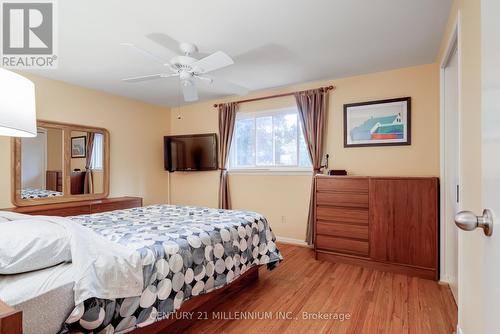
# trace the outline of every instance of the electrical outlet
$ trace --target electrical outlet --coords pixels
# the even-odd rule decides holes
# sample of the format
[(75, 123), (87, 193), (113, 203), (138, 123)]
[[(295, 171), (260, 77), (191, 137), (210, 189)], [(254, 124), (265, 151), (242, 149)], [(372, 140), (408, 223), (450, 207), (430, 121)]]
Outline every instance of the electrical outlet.
[(284, 224), (286, 223), (286, 216), (281, 216), (281, 223)]

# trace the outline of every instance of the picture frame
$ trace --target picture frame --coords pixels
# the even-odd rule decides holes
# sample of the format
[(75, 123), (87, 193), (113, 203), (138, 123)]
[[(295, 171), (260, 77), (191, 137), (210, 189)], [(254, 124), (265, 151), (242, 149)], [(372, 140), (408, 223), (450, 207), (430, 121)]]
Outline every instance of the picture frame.
[(86, 158), (86, 136), (80, 136), (76, 137), (72, 137), (71, 140), (71, 158)]
[(357, 147), (382, 146), (394, 146), (411, 145), (411, 97), (398, 98), (372, 101), (358, 103), (344, 104), (344, 148)]

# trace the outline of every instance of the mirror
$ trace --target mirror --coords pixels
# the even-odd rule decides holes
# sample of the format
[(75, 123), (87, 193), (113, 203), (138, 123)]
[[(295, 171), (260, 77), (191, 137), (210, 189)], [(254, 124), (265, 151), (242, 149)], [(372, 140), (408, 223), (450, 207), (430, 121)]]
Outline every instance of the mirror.
[(71, 184), (70, 191), (71, 195), (98, 194), (104, 192), (103, 161), (103, 145), (104, 137), (103, 133), (93, 132), (71, 131), (71, 160), (70, 167), (71, 173)]
[(63, 162), (63, 133), (62, 129), (47, 127), (38, 127), (37, 132), (37, 136), (33, 138), (21, 138), (21, 144), (22, 148), (21, 155), (21, 200), (57, 197), (63, 196), (63, 181), (62, 172), (64, 167)]
[(14, 176), (13, 199), (14, 205), (21, 206), (103, 198), (107, 197), (109, 192), (109, 133), (105, 129), (45, 121), (38, 121), (37, 137), (31, 138), (13, 138), (13, 170)]

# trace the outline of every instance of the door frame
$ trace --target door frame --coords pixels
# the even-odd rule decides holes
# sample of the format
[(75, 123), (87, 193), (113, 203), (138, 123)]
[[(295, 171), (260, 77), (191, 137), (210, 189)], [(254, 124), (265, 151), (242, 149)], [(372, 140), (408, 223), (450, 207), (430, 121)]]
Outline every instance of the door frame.
[[(458, 136), (459, 140), (458, 147), (458, 161), (457, 172), (460, 180), (462, 179), (461, 156), (460, 152), (461, 142), (461, 124), (462, 102), (462, 89), (461, 56), (462, 52), (461, 45), (461, 15), (459, 10), (452, 28), (452, 32), (447, 42), (446, 49), (441, 59), (439, 68), (440, 74), (440, 181), (440, 247), (440, 282), (449, 283), (449, 273), (446, 272), (446, 266), (448, 259), (446, 252), (446, 242), (447, 232), (446, 225), (445, 194), (446, 187), (445, 152), (444, 148), (445, 146), (446, 127), (445, 120), (445, 69), (455, 49), (457, 53), (458, 71), (458, 99), (457, 103), (458, 107)], [(457, 284), (459, 288), (460, 267), (462, 268), (460, 256), (461, 237), (459, 233), (457, 243), (457, 257), (458, 261), (457, 276)], [(458, 288), (459, 294), (461, 290)]]

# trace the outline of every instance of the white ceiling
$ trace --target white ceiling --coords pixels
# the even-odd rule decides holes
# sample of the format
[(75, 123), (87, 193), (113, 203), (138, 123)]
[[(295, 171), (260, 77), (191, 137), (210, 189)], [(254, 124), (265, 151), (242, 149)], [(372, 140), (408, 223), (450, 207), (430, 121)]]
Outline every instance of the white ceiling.
[[(148, 0), (57, 0), (59, 13), (58, 46), (59, 66), (57, 70), (35, 71), (40, 75), (165, 106), (184, 104), (179, 92), (179, 81), (174, 78), (132, 84), (120, 82), (122, 78), (164, 72), (163, 66), (119, 44), (125, 42), (134, 43), (168, 60), (173, 56), (169, 51), (145, 36), (152, 33), (165, 33), (179, 41), (193, 42), (204, 52), (224, 51), (234, 59), (237, 64), (210, 74), (218, 76), (255, 90), (323, 79), (342, 77), (434, 62), (451, 5), (451, 0)], [(200, 101), (224, 96), (224, 92), (211, 92), (200, 89)]]

